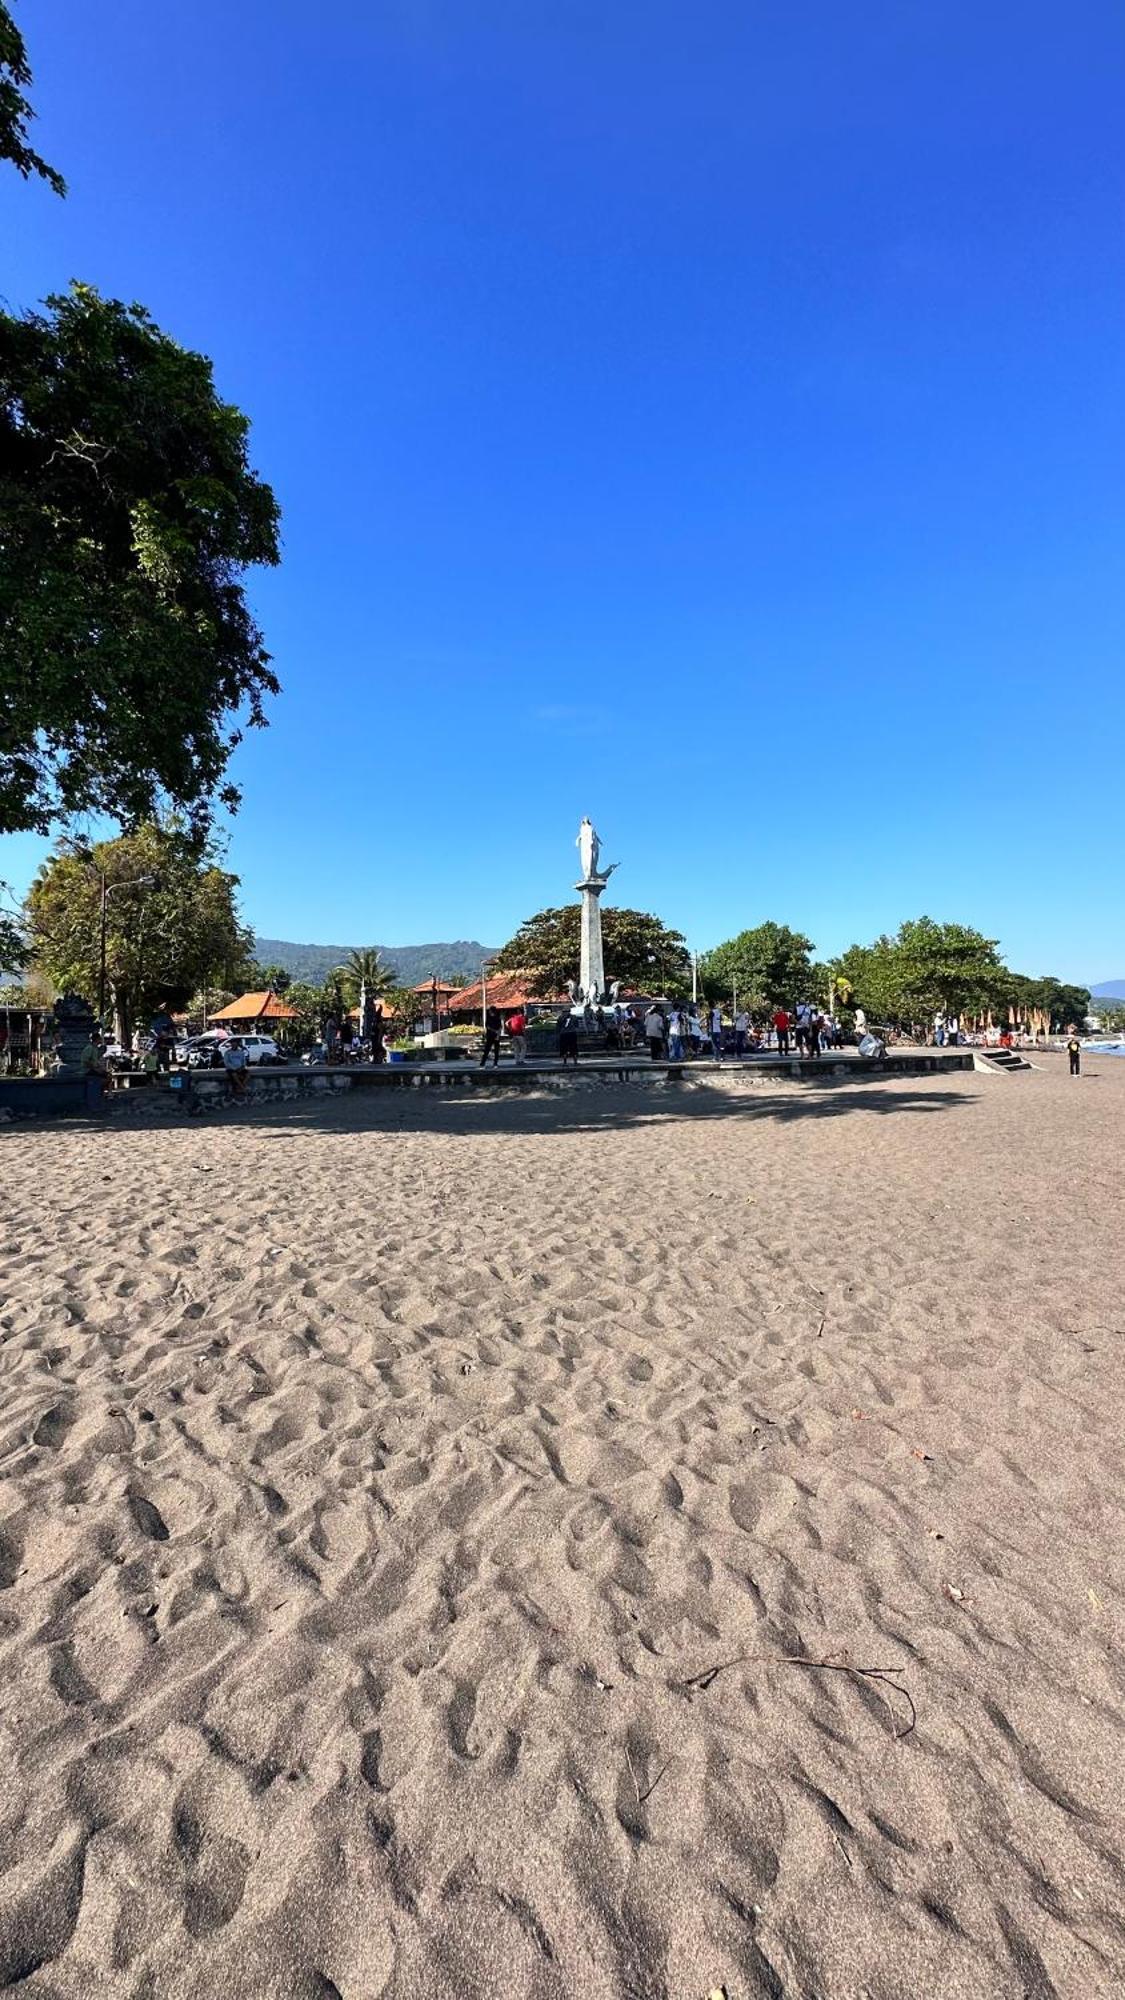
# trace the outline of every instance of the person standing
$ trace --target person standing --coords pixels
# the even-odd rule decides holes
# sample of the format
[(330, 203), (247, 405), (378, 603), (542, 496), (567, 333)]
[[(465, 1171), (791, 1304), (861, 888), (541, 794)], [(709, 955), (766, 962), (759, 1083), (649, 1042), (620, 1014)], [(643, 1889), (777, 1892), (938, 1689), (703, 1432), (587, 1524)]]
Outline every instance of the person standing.
[(646, 1013), (644, 1021), (645, 1036), (648, 1043), (650, 1058), (654, 1061), (660, 1060), (664, 1053), (664, 1036), (665, 1028), (664, 1017), (660, 1009), (654, 1003)]
[(527, 1049), (526, 1032), (526, 1016), (522, 1008), (518, 1008), (509, 1018), (507, 1024), (508, 1033), (511, 1040), (513, 1056), (517, 1065), (522, 1065), (526, 1060)]
[(863, 1039), (867, 1033), (867, 1020), (865, 1011), (861, 1005), (856, 1007), (854, 1017), (855, 1033), (857, 1042)]
[(376, 1003), (371, 1013), (371, 1059), (373, 1063), (381, 1063), (385, 1060), (384, 1037), (385, 1024), (381, 1003)]
[(735, 1016), (734, 1024), (735, 1034), (735, 1054), (740, 1057), (745, 1056), (747, 1047), (747, 1039), (750, 1027), (750, 1015), (744, 1010), (740, 1010)]
[(946, 1031), (945, 1015), (943, 1011), (939, 1010), (935, 1013), (933, 1025), (933, 1040), (935, 1046), (940, 1047), (945, 1045)]
[(709, 1022), (712, 1045), (712, 1053), (715, 1060), (721, 1061), (723, 1054), (723, 1020), (721, 1007), (716, 1003), (710, 1010)]
[(1073, 1076), (1080, 1075), (1081, 1044), (1076, 1034), (1072, 1034), (1067, 1044), (1067, 1051), (1069, 1059), (1069, 1073)]
[(807, 1055), (810, 1034), (811, 1008), (808, 1002), (800, 1002), (796, 1009), (794, 1032), (794, 1039), (797, 1052), (802, 1055)]
[(80, 1061), (84, 1084), (84, 1098), (86, 1110), (95, 1116), (104, 1110), (105, 1077), (107, 1073), (100, 1032), (95, 1027), (81, 1052)]
[(490, 1054), (492, 1055), (494, 1067), (498, 1067), (498, 1063), (502, 1028), (502, 1022), (499, 1010), (494, 1005), (486, 1008), (484, 1048), (479, 1067), (483, 1069), (486, 1065)]
[(679, 1007), (673, 1006), (668, 1021), (668, 1037), (669, 1059), (675, 1061), (683, 1060), (683, 1017)]
[(775, 1010), (772, 1018), (772, 1022), (777, 1039), (777, 1050), (779, 1055), (788, 1055), (790, 1051), (790, 1018), (787, 1010), (782, 1006), (778, 1006)]

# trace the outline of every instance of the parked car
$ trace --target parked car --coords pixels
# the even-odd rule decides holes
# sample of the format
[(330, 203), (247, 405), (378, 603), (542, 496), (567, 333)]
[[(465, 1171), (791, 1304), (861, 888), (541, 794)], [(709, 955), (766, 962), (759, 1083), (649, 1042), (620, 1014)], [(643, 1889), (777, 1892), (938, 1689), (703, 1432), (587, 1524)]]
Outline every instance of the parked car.
[(224, 1032), (215, 1030), (189, 1038), (175, 1047), (175, 1060), (178, 1065), (194, 1068), (215, 1068), (221, 1066), (220, 1048), (228, 1038)]

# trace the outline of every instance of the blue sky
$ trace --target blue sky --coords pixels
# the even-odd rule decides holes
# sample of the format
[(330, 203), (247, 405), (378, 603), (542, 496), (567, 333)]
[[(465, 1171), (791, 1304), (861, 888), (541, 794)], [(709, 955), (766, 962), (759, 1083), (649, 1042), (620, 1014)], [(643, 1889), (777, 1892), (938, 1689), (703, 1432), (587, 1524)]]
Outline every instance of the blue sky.
[[(167, 331), (214, 357), (219, 388), (252, 416), (254, 460), (284, 507), (284, 567), (250, 584), (284, 687), (270, 727), (236, 757), (246, 801), (230, 832), (247, 915), (263, 933), (307, 940), (504, 939), (526, 913), (570, 895), (578, 818), (590, 811), (619, 870), (616, 898), (660, 913), (702, 947), (768, 915), (805, 929), (825, 954), (922, 912), (979, 923), (1021, 969), (1096, 980), (1125, 971), (1120, 867), (1125, 397), (1122, 119), (1125, 18), (1115, 5), (739, 4), (514, 0), (341, 0), (312, 12), (290, 0), (27, 2), (17, 8), (35, 70), (36, 144), (69, 178), (66, 203), (8, 173), (0, 183), (0, 286), (21, 307), (75, 276), (147, 304)], [(43, 845), (0, 841), (0, 875), (25, 883)]]

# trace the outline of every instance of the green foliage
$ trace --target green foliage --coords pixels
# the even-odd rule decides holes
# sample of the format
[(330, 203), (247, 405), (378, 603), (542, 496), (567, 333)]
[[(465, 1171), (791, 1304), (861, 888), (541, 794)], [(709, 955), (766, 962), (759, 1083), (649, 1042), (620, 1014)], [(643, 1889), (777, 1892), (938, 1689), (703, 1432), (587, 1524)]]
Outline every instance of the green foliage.
[[(607, 979), (644, 992), (664, 992), (676, 996), (690, 990), (690, 959), (682, 933), (669, 929), (652, 914), (610, 906), (602, 910), (602, 934)], [(568, 979), (579, 979), (581, 906), (577, 904), (543, 910), (524, 922), (511, 940), (491, 961), (492, 971), (527, 971), (531, 976), (535, 992), (540, 995), (561, 993)]]
[(848, 981), (855, 1004), (863, 1007), (871, 1018), (880, 1021), (923, 1021), (940, 1009), (948, 1013), (982, 1013), (1000, 1005), (1010, 977), (1000, 960), (996, 943), (966, 925), (939, 923), (927, 916), (903, 923), (894, 937), (882, 936), (869, 947), (853, 946), (836, 961), (836, 973)]
[(894, 940), (884, 934), (868, 946), (853, 945), (836, 960), (834, 969), (837, 979), (846, 982), (849, 990), (849, 1005), (862, 1008), (873, 1022), (889, 1023), (909, 1018), (909, 1010), (906, 1005), (901, 967), (897, 958)]
[(1125, 1001), (1109, 999), (1093, 999), (1090, 1010), (1100, 1023), (1103, 1031), (1116, 1035), (1125, 1032)]
[(287, 994), (292, 983), (292, 976), (282, 965), (262, 965), (255, 963), (249, 967), (250, 976), (253, 983), (251, 990), (269, 990), (280, 996)]
[(335, 970), (349, 1008), (359, 1004), (361, 987), (365, 986), (368, 999), (373, 1001), (394, 988), (397, 981), (397, 972), (382, 961), (377, 947), (353, 948), (346, 961)]
[(1053, 978), (1031, 979), (1009, 970), (1000, 959), (997, 944), (969, 926), (939, 923), (925, 917), (902, 924), (895, 936), (882, 936), (867, 946), (854, 945), (837, 960), (834, 969), (838, 981), (847, 980), (853, 1004), (861, 1005), (873, 1020), (889, 1022), (924, 1022), (939, 1010), (960, 1015), (1005, 1017), (1010, 1007), (1024, 1021), (1057, 1029), (1081, 1022), (1092, 1006), (1088, 989), (1066, 985)]
[(103, 299), (90, 287), (74, 285), (68, 295), (49, 298), (45, 313), (0, 314), (0, 807), (0, 830), (44, 830), (81, 812), (99, 811), (128, 826), (154, 817), (162, 800), (182, 810), (195, 831), (207, 829), (216, 798), (232, 807), (239, 796), (223, 779), (242, 715), (253, 726), (265, 724), (263, 698), (279, 688), (241, 586), (247, 566), (278, 562), (278, 512), (273, 493), (249, 468), (247, 418), (215, 394), (210, 361), (170, 340), (142, 307)]
[(1089, 1013), (1099, 1011), (1088, 989), (1065, 983), (1049, 975), (1035, 979), (1017, 974), (1008, 974), (1002, 997), (1004, 1006), (1012, 1006), (1021, 1019), (1054, 1032), (1062, 1031), (1073, 1025), (1080, 1028)]
[[(748, 1010), (761, 1012), (780, 1003), (793, 1004), (813, 995), (814, 985), (810, 954), (813, 947), (809, 938), (771, 920), (741, 933), (705, 954), (700, 960), (699, 975), (704, 994), (710, 999), (727, 999), (736, 988), (739, 1000)], [(824, 978), (815, 991), (822, 1000), (827, 982)]]
[(96, 1002), (99, 973), (102, 875), (109, 886), (106, 901), (106, 967), (117, 1032), (129, 1033), (137, 1019), (146, 1019), (160, 1002), (177, 1008), (206, 983), (234, 990), (248, 972), (251, 937), (239, 920), (235, 899), (237, 878), (218, 867), (213, 854), (175, 825), (162, 826), (149, 822), (129, 834), (85, 849), (65, 839), (39, 873), (27, 897), (28, 933), (33, 962), (62, 990), (73, 990)]
[(327, 1012), (323, 987), (292, 979), (285, 992), (285, 1003), (298, 1013), (298, 1021), (292, 1024), (299, 1038), (310, 1040), (318, 1038), (321, 1029), (322, 1019)]
[(420, 998), (411, 988), (393, 985), (384, 990), (380, 997), (385, 1021), (392, 1023), (400, 1034), (409, 1034), (415, 1020), (425, 1009), (420, 1004)]
[(28, 143), (28, 128), (36, 114), (24, 91), (33, 82), (23, 39), (7, 5), (0, 0), (0, 159), (10, 161), (26, 180), (33, 174), (44, 180), (60, 197), (66, 193), (66, 186), (60, 174), (46, 163)]
[(21, 970), (27, 957), (27, 944), (19, 920), (0, 910), (0, 973)]

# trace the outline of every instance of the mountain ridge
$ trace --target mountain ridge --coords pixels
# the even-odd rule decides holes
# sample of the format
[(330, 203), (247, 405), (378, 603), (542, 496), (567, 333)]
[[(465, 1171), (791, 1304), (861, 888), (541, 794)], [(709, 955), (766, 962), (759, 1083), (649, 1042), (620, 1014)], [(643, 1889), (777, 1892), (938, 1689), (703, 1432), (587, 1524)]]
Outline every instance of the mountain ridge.
[[(473, 940), (398, 946), (376, 945), (381, 961), (396, 972), (399, 984), (414, 985), (436, 973), (440, 979), (462, 972), (469, 983), (479, 975), (480, 965), (500, 950)], [(255, 935), (255, 954), (258, 964), (282, 966), (294, 979), (319, 986), (334, 969), (346, 960), (351, 951), (365, 946), (303, 943)]]

